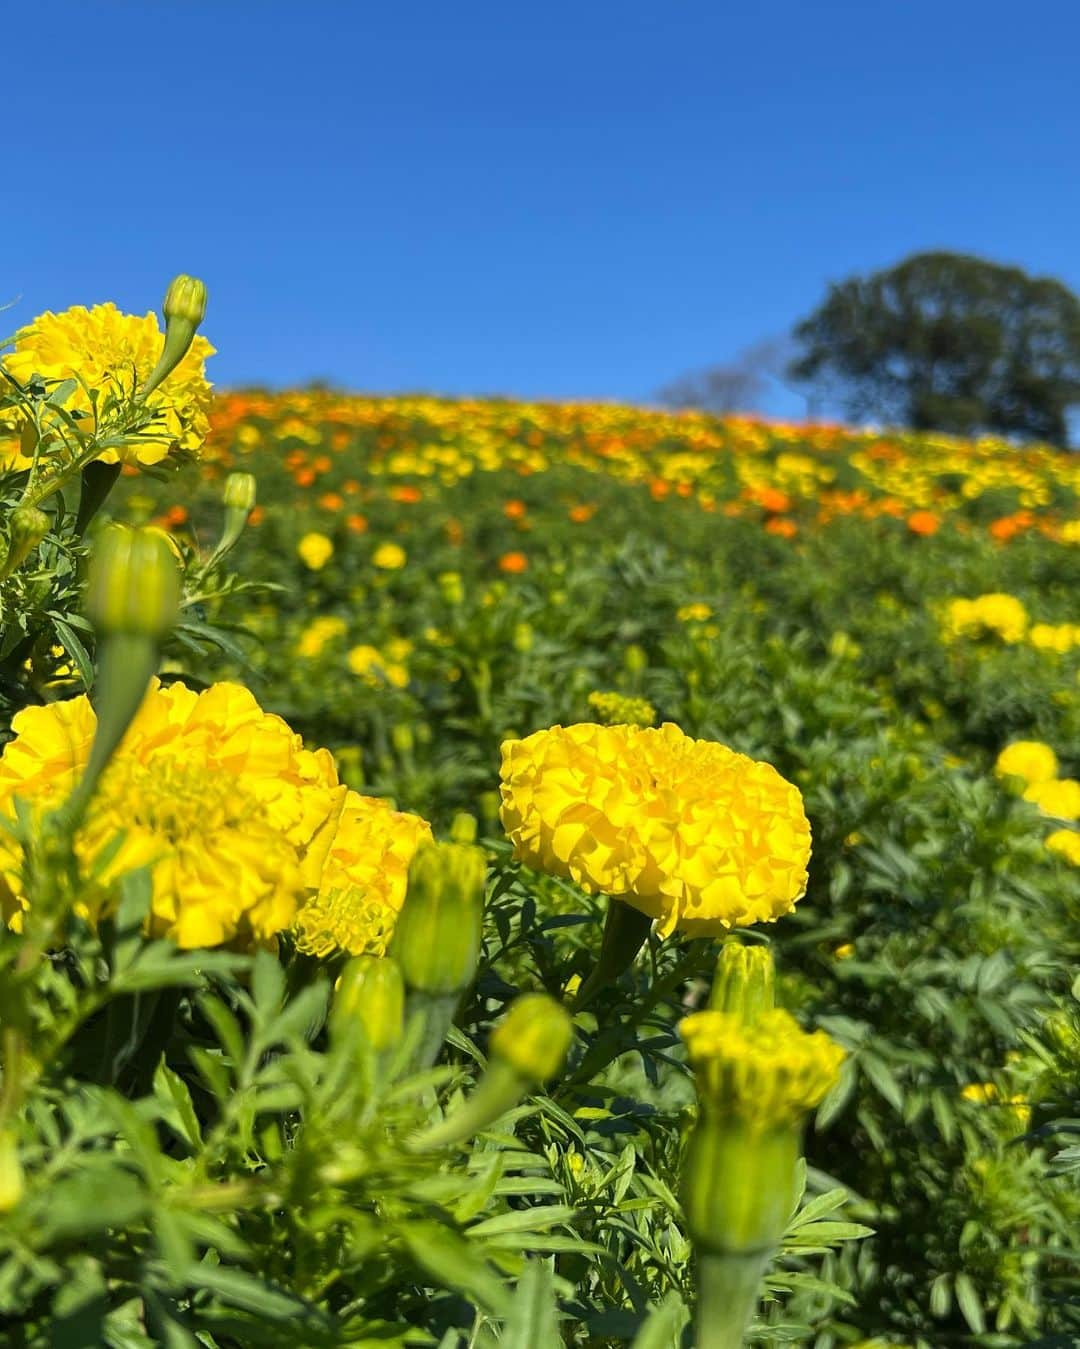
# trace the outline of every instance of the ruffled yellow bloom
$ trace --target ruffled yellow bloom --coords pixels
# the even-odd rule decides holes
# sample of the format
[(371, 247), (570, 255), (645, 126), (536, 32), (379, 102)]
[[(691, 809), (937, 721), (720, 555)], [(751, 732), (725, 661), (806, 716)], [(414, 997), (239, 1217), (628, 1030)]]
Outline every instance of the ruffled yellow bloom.
[(298, 948), (322, 956), (339, 950), (354, 954), (383, 955), (405, 898), (409, 866), (419, 845), (432, 839), (430, 827), (421, 817), (394, 810), (386, 801), (347, 792), (339, 826), (324, 863), (319, 890), (303, 905), (296, 922)]
[(1055, 779), (1051, 781), (1032, 784), (1023, 793), (1024, 799), (1034, 803), (1043, 815), (1069, 822), (1080, 820), (1080, 781), (1069, 779)]
[(1052, 651), (1059, 654), (1068, 654), (1080, 641), (1080, 625), (1068, 623), (1054, 624), (1039, 623), (1032, 626), (1028, 633), (1028, 642), (1037, 649)]
[(1044, 840), (1046, 848), (1060, 856), (1073, 865), (1080, 867), (1080, 831), (1069, 829), (1061, 829), (1053, 832)]
[[(50, 382), (75, 378), (81, 382), (62, 404), (69, 412), (86, 414), (84, 425), (92, 427), (92, 408), (86, 389), (129, 396), (137, 391), (158, 362), (164, 338), (153, 312), (142, 317), (121, 313), (112, 302), (90, 307), (76, 306), (60, 313), (46, 312), (16, 334), (13, 349), (0, 358), (5, 370), (24, 384), (35, 374)], [(216, 351), (204, 337), (196, 335), (185, 357), (145, 402), (157, 419), (130, 443), (103, 451), (97, 458), (106, 463), (157, 464), (172, 453), (197, 457), (209, 428), (211, 387), (205, 376), (205, 360)], [(5, 435), (0, 428), (0, 465), (12, 469), (28, 469), (32, 459), (21, 449), (18, 436)], [(18, 416), (6, 408), (0, 417)]]
[(995, 774), (999, 777), (1016, 776), (1028, 784), (1044, 783), (1055, 779), (1058, 769), (1057, 756), (1051, 747), (1042, 742), (1034, 741), (1016, 741), (1005, 747), (997, 757), (994, 767)]
[(326, 535), (316, 532), (309, 532), (302, 537), (297, 545), (297, 553), (300, 558), (309, 569), (315, 571), (321, 570), (331, 558), (334, 552), (333, 542)]
[[(385, 810), (341, 785), (329, 751), (308, 751), (283, 720), (262, 711), (247, 688), (223, 682), (199, 694), (178, 683), (164, 689), (154, 681), (122, 744), (104, 774), (76, 840), (76, 853), (85, 872), (94, 878), (85, 909), (94, 918), (111, 883), (129, 871), (150, 866), (153, 881), (149, 930), (187, 947), (269, 940), (299, 919), (308, 932), (307, 905), (325, 905), (332, 894), (341, 908), (352, 904), (354, 934), (370, 919), (370, 947), (384, 947), (387, 921), (381, 909), (376, 923), (354, 861), (367, 848), (369, 817)], [(17, 797), (43, 812), (65, 800), (86, 765), (97, 720), (87, 697), (22, 710), (13, 721), (14, 738), (0, 755), (0, 812), (13, 819)], [(0, 908), (11, 926), (20, 927), (27, 901), (22, 891), (20, 848), (6, 832), (0, 835)], [(425, 822), (408, 817), (402, 835), (426, 831)]]
[(1020, 1095), (1003, 1096), (995, 1083), (972, 1083), (961, 1089), (961, 1098), (981, 1105), (1006, 1107), (1021, 1127), (1026, 1127), (1030, 1120), (1031, 1114), (1030, 1106), (1025, 1098)]
[(845, 1053), (824, 1031), (804, 1032), (788, 1011), (773, 1008), (749, 1023), (730, 1013), (712, 1010), (694, 1013), (679, 1023), (704, 1109), (729, 1115), (761, 1131), (796, 1123), (822, 1100), (836, 1082)]
[(737, 924), (774, 920), (792, 909), (806, 889), (811, 834), (799, 791), (769, 766), (715, 743), (693, 740), (670, 722), (658, 729), (585, 724), (547, 729), (502, 745), (502, 821), (519, 861), (575, 881), (586, 890), (615, 897), (660, 920), (658, 932), (666, 936), (677, 927), (693, 935), (718, 934)]
[(679, 622), (703, 622), (712, 617), (712, 610), (709, 605), (699, 602), (685, 604), (676, 610), (676, 617)]

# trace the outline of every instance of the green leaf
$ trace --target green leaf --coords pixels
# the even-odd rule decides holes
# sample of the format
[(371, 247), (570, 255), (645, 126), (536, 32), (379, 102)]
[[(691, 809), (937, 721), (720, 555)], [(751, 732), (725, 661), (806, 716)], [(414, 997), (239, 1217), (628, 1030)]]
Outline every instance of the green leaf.
[(556, 1301), (553, 1288), (553, 1272), (547, 1263), (530, 1259), (526, 1264), (515, 1291), (499, 1349), (536, 1349), (540, 1346), (556, 1346), (560, 1341)]
[(202, 1133), (187, 1084), (166, 1062), (163, 1055), (154, 1076), (153, 1086), (155, 1095), (162, 1107), (162, 1119), (196, 1151), (202, 1147)]
[(985, 1332), (985, 1317), (978, 1294), (972, 1281), (966, 1273), (960, 1273), (955, 1277), (954, 1290), (958, 1306), (972, 1333), (981, 1334)]
[(679, 1349), (682, 1339), (682, 1332), (689, 1322), (690, 1313), (678, 1292), (671, 1291), (659, 1305), (651, 1309), (648, 1318), (634, 1339), (631, 1349)]
[(479, 1255), (473, 1251), (468, 1243), (449, 1229), (434, 1221), (412, 1221), (401, 1225), (397, 1229), (406, 1249), (414, 1261), (441, 1285), (461, 1291), (474, 1297), (485, 1309), (500, 1317), (506, 1314), (507, 1294), (502, 1282)]

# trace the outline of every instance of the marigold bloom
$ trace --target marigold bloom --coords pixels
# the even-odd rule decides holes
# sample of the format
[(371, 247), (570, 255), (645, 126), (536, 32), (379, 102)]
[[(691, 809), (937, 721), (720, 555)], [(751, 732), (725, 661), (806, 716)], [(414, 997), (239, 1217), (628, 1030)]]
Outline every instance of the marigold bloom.
[(712, 617), (712, 608), (707, 604), (699, 602), (694, 602), (679, 607), (676, 612), (676, 619), (680, 622), (704, 622)]
[(575, 881), (587, 890), (621, 899), (660, 921), (658, 932), (666, 936), (677, 927), (694, 935), (718, 934), (738, 924), (773, 920), (790, 911), (806, 889), (811, 832), (798, 790), (769, 766), (718, 744), (691, 739), (670, 722), (657, 729), (586, 724), (544, 730), (502, 745), (502, 821), (519, 861)]
[(345, 620), (339, 616), (328, 615), (315, 618), (304, 630), (296, 646), (297, 654), (308, 659), (318, 658), (328, 643), (345, 634), (347, 627)]
[(297, 554), (304, 563), (310, 570), (319, 571), (324, 567), (333, 555), (335, 546), (327, 536), (317, 532), (309, 532), (302, 537), (297, 545)]
[(616, 691), (595, 691), (589, 694), (587, 702), (597, 712), (603, 723), (608, 725), (619, 724), (643, 727), (650, 727), (654, 725), (657, 717), (656, 709), (645, 699), (623, 694)]
[(506, 517), (511, 520), (520, 520), (527, 514), (527, 507), (525, 503), (518, 499), (511, 499), (506, 502), (503, 507), (503, 512)]
[(939, 530), (941, 522), (937, 515), (927, 510), (919, 510), (912, 513), (907, 520), (907, 527), (911, 533), (921, 536), (931, 536)]
[[(105, 771), (76, 838), (76, 855), (90, 880), (85, 912), (95, 918), (109, 884), (141, 866), (152, 868), (150, 931), (189, 947), (268, 940), (297, 922), (306, 949), (383, 950), (403, 893), (393, 862), (403, 878), (416, 841), (430, 832), (425, 822), (358, 795), (339, 783), (332, 757), (327, 750), (308, 751), (282, 719), (263, 712), (247, 688), (222, 682), (199, 694), (178, 683), (164, 689), (154, 681), (117, 752)], [(14, 736), (0, 756), (0, 814), (14, 819), (16, 797), (43, 813), (65, 800), (86, 767), (97, 719), (88, 699), (84, 697), (22, 710), (13, 721)], [(19, 845), (4, 830), (0, 835), (0, 910), (11, 926), (20, 927), (24, 908)]]
[(748, 1023), (739, 1016), (716, 1010), (701, 1011), (684, 1018), (679, 1025), (704, 1109), (737, 1118), (759, 1132), (796, 1123), (822, 1100), (836, 1082), (845, 1053), (824, 1031), (805, 1032), (787, 1011), (772, 1008)]
[(1037, 741), (1016, 741), (1007, 746), (999, 753), (994, 766), (995, 774), (999, 777), (1016, 776), (1028, 784), (1043, 783), (1056, 779), (1058, 768), (1057, 756), (1049, 745)]
[(509, 574), (522, 574), (528, 569), (529, 563), (527, 556), (519, 551), (511, 551), (501, 556), (498, 562), (499, 569), (503, 572)]
[(1056, 779), (1030, 785), (1023, 793), (1024, 799), (1034, 803), (1042, 814), (1052, 818), (1073, 822), (1080, 820), (1080, 781), (1069, 779)]
[(1080, 831), (1073, 829), (1059, 829), (1050, 834), (1044, 841), (1046, 848), (1075, 866), (1080, 867)]
[(1021, 601), (1007, 594), (995, 592), (980, 596), (973, 600), (957, 599), (950, 602), (946, 610), (944, 627), (946, 640), (965, 636), (978, 637), (991, 632), (1011, 645), (1022, 641), (1028, 628), (1028, 615)]
[(372, 687), (376, 687), (386, 683), (398, 688), (406, 688), (409, 678), (407, 668), (399, 661), (384, 658), (377, 648), (369, 645), (359, 645), (352, 648), (347, 655), (347, 662), (351, 671)]
[[(24, 384), (35, 374), (53, 382), (71, 379), (81, 381), (63, 403), (65, 410), (85, 416), (84, 425), (91, 427), (93, 409), (86, 389), (129, 396), (141, 386), (157, 364), (165, 340), (154, 313), (139, 316), (123, 314), (113, 303), (90, 307), (76, 306), (59, 313), (45, 312), (16, 334), (12, 351), (0, 356), (4, 370)], [(152, 466), (172, 454), (197, 455), (208, 433), (211, 387), (205, 376), (205, 361), (215, 350), (203, 336), (196, 336), (183, 359), (146, 401), (156, 420), (130, 443), (103, 451), (98, 457), (102, 462)], [(32, 459), (21, 446), (18, 435), (8, 438), (0, 427), (0, 466), (11, 469), (28, 469)], [(0, 416), (11, 419), (18, 414), (8, 407)]]
[(395, 543), (388, 542), (378, 546), (372, 556), (372, 564), (379, 569), (388, 570), (394, 570), (402, 568), (407, 560), (407, 555), (403, 547)]

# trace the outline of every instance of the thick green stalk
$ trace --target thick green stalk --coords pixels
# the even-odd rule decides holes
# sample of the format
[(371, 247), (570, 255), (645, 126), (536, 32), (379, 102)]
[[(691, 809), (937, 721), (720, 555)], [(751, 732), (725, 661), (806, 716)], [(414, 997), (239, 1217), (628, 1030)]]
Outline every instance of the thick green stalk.
[(416, 1135), (407, 1145), (411, 1152), (428, 1152), (452, 1146), (466, 1141), (509, 1110), (514, 1108), (528, 1089), (529, 1083), (508, 1064), (498, 1059), (492, 1059), (476, 1088), (458, 1109), (436, 1124)]
[(629, 967), (648, 938), (652, 919), (632, 906), (618, 899), (609, 899), (600, 951), (594, 968), (579, 990), (573, 1004), (574, 1012), (583, 1010), (599, 991), (613, 982)]
[(725, 1254), (702, 1252), (698, 1260), (698, 1304), (695, 1341), (696, 1349), (741, 1349), (756, 1308), (762, 1278), (769, 1259), (769, 1253)]

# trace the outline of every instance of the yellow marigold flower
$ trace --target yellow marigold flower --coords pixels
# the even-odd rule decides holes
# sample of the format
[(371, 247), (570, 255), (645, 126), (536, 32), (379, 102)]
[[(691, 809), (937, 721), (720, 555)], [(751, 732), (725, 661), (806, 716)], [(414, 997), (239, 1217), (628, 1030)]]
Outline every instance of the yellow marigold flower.
[(1080, 544), (1080, 519), (1066, 522), (1061, 526), (1060, 537), (1063, 542)]
[(1052, 748), (1044, 743), (1036, 741), (1016, 741), (1005, 747), (995, 760), (994, 771), (998, 777), (1014, 776), (1022, 779), (1028, 784), (1044, 783), (1055, 779), (1058, 769), (1058, 759)]
[(1023, 793), (1024, 799), (1034, 803), (1043, 815), (1070, 822), (1080, 821), (1080, 781), (1069, 779), (1055, 779), (1051, 781), (1032, 784)]
[(1028, 615), (1021, 601), (1007, 594), (994, 592), (980, 596), (973, 600), (959, 599), (951, 601), (946, 610), (944, 627), (947, 640), (959, 637), (978, 637), (990, 632), (1009, 644), (1015, 644), (1024, 638), (1028, 625)]
[(678, 608), (676, 612), (676, 617), (679, 622), (703, 622), (712, 617), (712, 608), (705, 603), (697, 602), (684, 605)]
[[(103, 775), (76, 840), (76, 855), (98, 888), (89, 894), (86, 912), (94, 918), (107, 886), (127, 872), (149, 865), (153, 881), (149, 930), (187, 947), (269, 940), (301, 918), (310, 931), (307, 904), (351, 906), (352, 950), (367, 922), (369, 950), (385, 946), (389, 898), (375, 913), (366, 884), (366, 867), (385, 866), (388, 874), (373, 888), (377, 897), (385, 897), (393, 883), (386, 847), (368, 859), (369, 818), (387, 810), (340, 785), (328, 750), (308, 751), (282, 719), (262, 711), (247, 688), (223, 682), (199, 694), (178, 683), (164, 689), (154, 680), (124, 740)], [(13, 819), (17, 797), (42, 813), (65, 800), (85, 767), (96, 728), (95, 713), (86, 697), (22, 710), (13, 721), (14, 738), (0, 755), (0, 813)], [(26, 901), (22, 893), (19, 846), (6, 832), (0, 833), (0, 909), (11, 926), (19, 928)], [(407, 816), (398, 833), (408, 839), (428, 829), (424, 821)]]
[(420, 817), (395, 810), (388, 802), (347, 792), (340, 822), (323, 866), (319, 889), (306, 900), (296, 920), (297, 944), (300, 950), (322, 956), (339, 950), (354, 954), (383, 955), (405, 898), (409, 866), (420, 843), (432, 841), (430, 826)]
[(407, 668), (399, 663), (385, 660), (377, 648), (367, 645), (358, 645), (350, 650), (347, 657), (347, 662), (351, 671), (372, 687), (378, 687), (386, 682), (399, 689), (407, 686), (409, 677)]
[[(0, 357), (4, 370), (25, 384), (35, 373), (51, 383), (74, 378), (81, 382), (62, 405), (70, 412), (87, 414), (86, 426), (92, 426), (92, 407), (85, 388), (129, 396), (139, 388), (156, 366), (164, 339), (154, 313), (139, 316), (123, 314), (112, 302), (88, 308), (79, 305), (59, 313), (45, 312), (16, 334), (12, 351)], [(197, 335), (183, 359), (146, 401), (157, 420), (129, 444), (103, 451), (98, 457), (102, 462), (153, 465), (176, 453), (192, 456), (198, 453), (208, 432), (211, 387), (205, 376), (205, 360), (216, 351), (204, 337)], [(23, 452), (17, 436), (7, 439), (0, 430), (0, 465), (12, 469), (28, 469), (32, 458)]]
[(311, 659), (318, 657), (328, 643), (345, 634), (347, 627), (345, 620), (337, 616), (323, 616), (315, 619), (305, 628), (296, 647), (297, 655)]
[(309, 569), (315, 571), (321, 570), (331, 558), (334, 552), (334, 546), (331, 540), (323, 534), (316, 532), (309, 532), (302, 537), (297, 545), (297, 553), (300, 558)]
[(372, 556), (372, 564), (377, 568), (387, 570), (399, 569), (404, 566), (407, 560), (407, 555), (405, 551), (400, 545), (393, 543), (385, 543), (376, 548)]
[(1037, 649), (1051, 651), (1061, 654), (1068, 653), (1076, 643), (1078, 630), (1076, 626), (1068, 623), (1056, 625), (1041, 623), (1032, 626), (1028, 634), (1028, 642)]
[(694, 1013), (679, 1023), (704, 1109), (741, 1119), (748, 1126), (761, 1131), (796, 1123), (822, 1100), (836, 1082), (845, 1053), (824, 1031), (805, 1032), (787, 1011), (772, 1008), (750, 1022), (729, 1013), (711, 1010)]
[(658, 932), (666, 936), (677, 927), (693, 935), (718, 934), (737, 924), (773, 920), (790, 911), (806, 891), (811, 832), (798, 790), (771, 767), (715, 743), (693, 740), (669, 722), (659, 729), (583, 724), (548, 729), (502, 744), (502, 821), (519, 861), (575, 881), (586, 890), (619, 898), (660, 921)]
[(594, 691), (588, 695), (588, 705), (596, 711), (604, 724), (620, 724), (643, 727), (652, 727), (655, 723), (657, 714), (655, 709), (647, 700), (615, 692)]
[(1044, 840), (1046, 847), (1052, 852), (1062, 857), (1075, 866), (1080, 866), (1080, 831), (1067, 829), (1061, 829), (1053, 832)]

